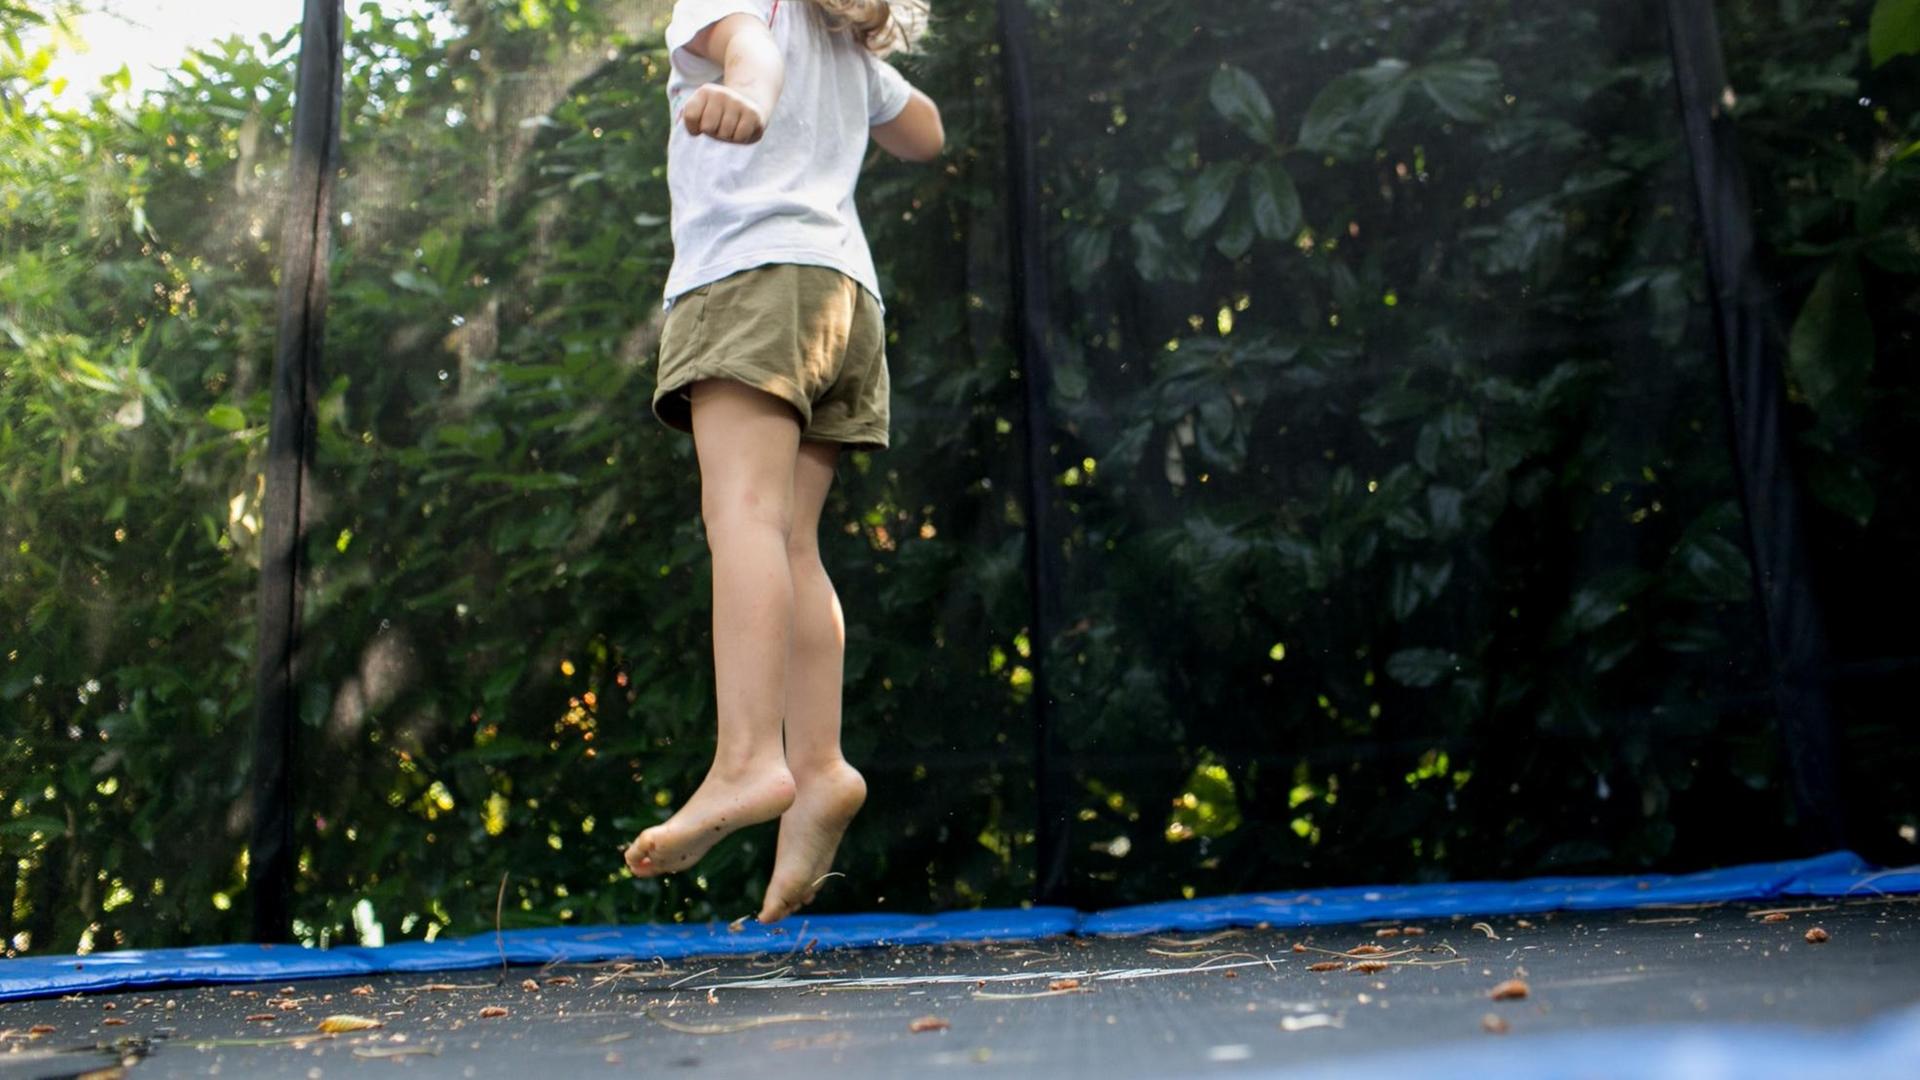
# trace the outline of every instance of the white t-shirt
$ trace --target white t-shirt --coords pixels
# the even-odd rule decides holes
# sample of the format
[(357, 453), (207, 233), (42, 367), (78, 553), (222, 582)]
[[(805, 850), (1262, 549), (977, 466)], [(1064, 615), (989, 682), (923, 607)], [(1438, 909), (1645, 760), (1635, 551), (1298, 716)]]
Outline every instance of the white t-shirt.
[[(854, 204), (855, 185), (867, 150), (870, 127), (896, 118), (910, 101), (911, 87), (893, 67), (876, 57), (845, 32), (831, 33), (808, 0), (677, 0), (665, 37), (672, 61), (668, 89), (673, 116), (668, 163), (675, 256), (665, 290), (667, 307), (681, 294), (746, 269), (779, 262), (815, 265), (839, 270), (879, 298), (877, 274)], [(737, 12), (767, 20), (785, 60), (785, 85), (761, 141), (747, 146), (689, 134), (679, 120), (681, 108), (698, 87), (723, 78), (722, 66), (689, 53), (684, 46), (712, 23)]]

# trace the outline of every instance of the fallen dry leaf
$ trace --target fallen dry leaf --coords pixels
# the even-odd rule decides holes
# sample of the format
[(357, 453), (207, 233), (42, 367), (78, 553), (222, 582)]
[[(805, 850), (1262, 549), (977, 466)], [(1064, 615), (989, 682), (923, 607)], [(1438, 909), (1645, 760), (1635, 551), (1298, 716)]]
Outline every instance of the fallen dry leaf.
[(100, 1022), (106, 1026), (120, 1026), (125, 1025), (129, 1022), (123, 1018), (113, 1017), (107, 1017)]
[(1308, 951), (1307, 946), (1301, 943), (1296, 942), (1291, 946), (1291, 951), (1295, 953), (1303, 953)]
[(1358, 973), (1369, 974), (1387, 970), (1391, 965), (1388, 961), (1380, 960), (1365, 960), (1351, 964), (1348, 970)]
[(1763, 916), (1761, 921), (1767, 923), (1775, 923), (1788, 921), (1790, 917), (1787, 913), (1781, 912), (1772, 912)]
[(1080, 988), (1081, 984), (1080, 980), (1075, 978), (1063, 978), (1050, 981), (1048, 985), (1049, 991), (1062, 991)]
[(548, 978), (545, 981), (545, 985), (552, 987), (557, 986), (573, 986), (576, 982), (575, 976), (561, 975)]
[(1414, 937), (1419, 936), (1423, 936), (1427, 933), (1424, 928), (1412, 926), (1408, 926), (1401, 929), (1401, 933), (1405, 936)]
[(370, 985), (362, 985), (352, 989), (350, 993), (357, 996), (371, 996), (375, 989)]
[(28, 1029), (29, 1035), (42, 1035), (52, 1033), (58, 1029), (53, 1025), (43, 1023), (33, 1025)]
[(1348, 955), (1369, 955), (1383, 953), (1386, 951), (1384, 947), (1372, 944), (1364, 944), (1348, 950)]
[(1489, 993), (1490, 998), (1497, 1000), (1523, 999), (1529, 996), (1530, 988), (1525, 981), (1518, 979), (1510, 979), (1496, 985)]
[(348, 1014), (341, 1014), (327, 1017), (319, 1023), (317, 1030), (323, 1033), (333, 1034), (372, 1029), (384, 1027), (384, 1022), (376, 1019)]
[(1521, 929), (1532, 929), (1534, 924), (1528, 920), (1524, 919), (1518, 919), (1516, 922), (1516, 926)]
[(534, 992), (539, 990), (539, 985), (533, 978), (528, 978), (523, 980), (521, 987), (524, 991)]
[(479, 1012), (479, 1016), (483, 1018), (497, 1018), (509, 1016), (509, 1011), (505, 1006), (484, 1006)]
[(1507, 1034), (1510, 1030), (1510, 1024), (1503, 1018), (1492, 1013), (1484, 1015), (1481, 1022), (1482, 1029), (1489, 1034), (1502, 1035)]
[(1323, 961), (1309, 965), (1308, 970), (1312, 972), (1323, 972), (1343, 969), (1346, 965), (1340, 961)]
[(943, 1031), (951, 1028), (950, 1022), (942, 1018), (930, 1015), (914, 1019), (909, 1024), (909, 1031), (913, 1033), (921, 1033), (935, 1031)]
[(1402, 933), (1401, 929), (1388, 927), (1376, 930), (1376, 938), (1386, 939), (1399, 937)]
[(279, 1013), (259, 1013), (249, 1015), (244, 1019), (249, 1022), (261, 1022), (276, 1021), (282, 1018)]
[(1806, 931), (1804, 937), (1807, 942), (1815, 944), (1827, 942), (1830, 938), (1830, 934), (1823, 928), (1816, 926)]

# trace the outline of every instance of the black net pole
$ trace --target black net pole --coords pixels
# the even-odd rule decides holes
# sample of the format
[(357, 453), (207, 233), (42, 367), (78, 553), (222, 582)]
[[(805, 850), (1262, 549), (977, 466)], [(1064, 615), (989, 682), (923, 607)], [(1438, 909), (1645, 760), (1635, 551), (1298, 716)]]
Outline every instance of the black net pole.
[(1798, 814), (1803, 844), (1825, 850), (1844, 844), (1846, 830), (1836, 781), (1831, 706), (1825, 687), (1825, 636), (1810, 576), (1802, 524), (1786, 440), (1782, 353), (1784, 337), (1770, 294), (1758, 271), (1749, 191), (1728, 106), (1732, 101), (1712, 0), (1666, 0), (1677, 92), (1689, 149), (1703, 232), (1715, 327), (1723, 363), (1725, 402), (1746, 526), (1756, 599), (1770, 662), (1771, 690), (1784, 746), (1785, 771)]
[(252, 774), (253, 828), (248, 862), (254, 939), (264, 941), (290, 941), (292, 889), (295, 866), (292, 773), (297, 712), (295, 671), (301, 610), (301, 510), (314, 450), (313, 406), (318, 398), (329, 260), (332, 178), (337, 168), (344, 28), (343, 0), (305, 0), (297, 78), (292, 152), (282, 238), (277, 341), (274, 359), (257, 623), (256, 732)]
[(1032, 624), (1030, 628), (1036, 801), (1036, 903), (1060, 903), (1064, 898), (1071, 813), (1059, 757), (1050, 690), (1048, 661), (1055, 627), (1059, 577), (1052, 520), (1049, 402), (1052, 378), (1046, 335), (1048, 293), (1027, 48), (1029, 33), (1025, 0), (1001, 0), (998, 7), (1007, 117), (1007, 179), (1010, 211), (1012, 302), (1024, 392), (1026, 557)]

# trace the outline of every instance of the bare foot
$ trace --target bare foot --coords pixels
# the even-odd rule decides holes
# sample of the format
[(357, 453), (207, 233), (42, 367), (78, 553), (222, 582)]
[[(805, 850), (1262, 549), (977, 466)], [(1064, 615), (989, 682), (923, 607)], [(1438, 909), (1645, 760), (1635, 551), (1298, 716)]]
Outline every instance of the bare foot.
[(814, 899), (823, 877), (828, 874), (845, 830), (865, 800), (866, 785), (860, 773), (847, 763), (840, 762), (825, 771), (808, 776), (801, 784), (792, 806), (781, 818), (775, 866), (759, 918), (762, 923), (776, 922)]
[(687, 803), (666, 822), (641, 832), (625, 851), (625, 862), (636, 877), (650, 877), (684, 870), (698, 861), (721, 839), (740, 828), (778, 818), (795, 802), (795, 779), (783, 764), (733, 776), (712, 770)]

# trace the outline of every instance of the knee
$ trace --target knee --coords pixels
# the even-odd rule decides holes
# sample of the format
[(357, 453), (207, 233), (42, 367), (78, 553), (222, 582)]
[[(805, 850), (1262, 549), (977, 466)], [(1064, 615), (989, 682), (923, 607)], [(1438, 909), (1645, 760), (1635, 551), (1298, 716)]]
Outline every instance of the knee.
[(789, 562), (796, 572), (818, 570), (824, 575), (824, 569), (816, 536), (810, 535), (804, 530), (788, 529), (786, 548)]
[(702, 492), (702, 518), (706, 528), (709, 545), (729, 538), (747, 536), (776, 538), (784, 546), (789, 544), (792, 531), (792, 510), (788, 500), (751, 490), (717, 491), (709, 489)]

